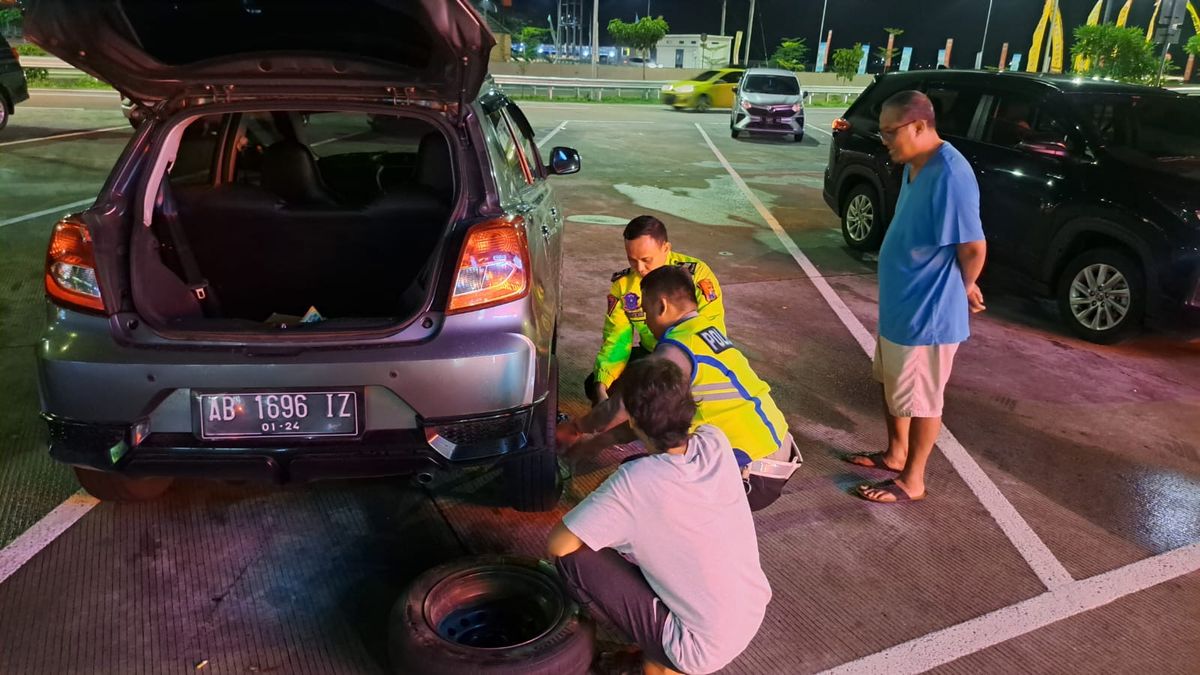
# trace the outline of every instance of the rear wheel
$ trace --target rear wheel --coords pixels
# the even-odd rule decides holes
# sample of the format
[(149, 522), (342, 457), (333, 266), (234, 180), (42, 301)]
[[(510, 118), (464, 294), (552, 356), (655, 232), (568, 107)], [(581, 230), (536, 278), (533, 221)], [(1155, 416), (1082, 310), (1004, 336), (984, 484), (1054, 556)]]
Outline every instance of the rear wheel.
[(11, 105), (9, 104), (7, 96), (2, 92), (0, 92), (0, 130), (3, 130), (7, 126), (11, 112)]
[(532, 439), (536, 449), (509, 460), (503, 464), (503, 480), (508, 503), (517, 511), (540, 512), (553, 510), (557, 506), (562, 492), (557, 451), (555, 445), (557, 421), (558, 375), (557, 359), (554, 358), (549, 380), (549, 389), (544, 408), (545, 418), (540, 421), (540, 429), (533, 433), (543, 435)]
[(1093, 249), (1077, 256), (1066, 265), (1059, 280), (1056, 298), (1062, 319), (1075, 334), (1088, 341), (1101, 344), (1111, 344), (1121, 341), (1139, 330), (1144, 312), (1146, 296), (1144, 278), (1141, 267), (1133, 258), (1116, 249)]
[(866, 183), (855, 186), (849, 193), (842, 211), (842, 234), (847, 245), (857, 250), (866, 251), (874, 251), (880, 247), (885, 232), (881, 219), (880, 201), (875, 190)]
[(171, 477), (133, 478), (114, 473), (104, 472), (73, 466), (79, 484), (91, 495), (100, 501), (127, 502), (148, 501), (159, 497), (167, 491), (173, 482)]

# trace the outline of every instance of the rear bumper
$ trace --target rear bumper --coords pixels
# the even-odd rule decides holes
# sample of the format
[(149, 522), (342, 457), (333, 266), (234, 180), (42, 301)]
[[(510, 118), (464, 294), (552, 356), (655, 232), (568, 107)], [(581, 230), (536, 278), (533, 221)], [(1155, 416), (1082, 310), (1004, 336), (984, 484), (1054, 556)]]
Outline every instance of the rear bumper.
[(544, 443), (532, 433), (533, 421), (554, 413), (545, 409), (543, 405), (491, 416), (453, 420), (423, 420), (420, 429), (367, 432), (358, 438), (316, 442), (293, 439), (249, 439), (216, 443), (201, 440), (189, 433), (152, 433), (138, 440), (134, 425), (88, 423), (44, 415), (49, 428), (51, 458), (66, 464), (135, 477), (160, 476), (269, 481), (279, 483), (300, 483), (324, 479), (390, 476), (486, 464), (540, 449)]
[[(330, 477), (399, 474), (430, 467), (486, 462), (545, 446), (543, 425), (548, 387), (548, 347), (541, 351), (529, 337), (515, 331), (487, 329), (490, 310), (448, 318), (437, 336), (423, 343), (257, 353), (250, 349), (181, 349), (172, 345), (133, 347), (117, 343), (107, 317), (90, 316), (52, 307), (49, 326), (36, 350), (41, 408), (51, 428), (50, 455), (67, 464), (140, 475), (263, 476), (282, 482)], [(361, 392), (359, 435), (340, 439), (263, 437), (248, 439), (201, 440), (198, 430), (198, 392), (333, 390), (349, 388)]]

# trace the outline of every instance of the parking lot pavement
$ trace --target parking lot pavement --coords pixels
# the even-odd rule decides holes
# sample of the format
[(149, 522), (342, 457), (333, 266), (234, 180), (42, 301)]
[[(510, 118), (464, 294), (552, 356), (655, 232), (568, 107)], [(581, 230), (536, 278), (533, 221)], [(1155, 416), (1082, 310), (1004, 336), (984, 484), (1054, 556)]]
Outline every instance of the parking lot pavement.
[[(756, 643), (726, 671), (748, 673), (1011, 670), (1187, 672), (1200, 656), (1200, 571), (1200, 343), (1151, 335), (1117, 347), (1097, 347), (1064, 336), (1040, 305), (985, 287), (990, 311), (973, 322), (975, 336), (963, 349), (948, 394), (945, 435), (930, 465), (930, 500), (901, 507), (867, 504), (847, 493), (859, 481), (884, 476), (839, 462), (838, 453), (879, 450), (885, 440), (864, 346), (875, 323), (875, 264), (846, 250), (820, 192), (834, 110), (809, 110), (810, 131), (802, 143), (729, 138), (726, 113), (674, 113), (654, 107), (528, 104), (523, 107), (547, 143), (579, 148), (584, 172), (554, 180), (567, 220), (560, 406), (571, 415), (584, 412), (582, 385), (597, 346), (609, 275), (625, 266), (618, 223), (645, 212), (664, 218), (676, 249), (710, 263), (724, 287), (730, 333), (774, 391), (807, 460), (779, 503), (756, 515), (762, 558), (775, 595)], [(367, 672), (383, 663), (382, 620), (388, 602), (415, 572), (463, 552), (517, 551), (537, 555), (557, 514), (519, 514), (494, 505), (492, 473), (438, 478), (431, 498), (402, 480), (275, 488), (186, 482), (161, 503), (135, 506), (98, 505), (0, 585), (0, 672), (62, 671), (167, 672), (207, 660), (212, 671)], [(48, 462), (37, 421), (30, 352), (39, 320), (41, 253), (52, 215), (0, 227), (0, 340), (4, 371), (16, 374), (0, 397), (0, 510), (0, 541), (11, 539), (71, 491), (66, 472)], [(0, 153), (0, 171), (42, 171), (74, 200), (93, 188), (121, 145), (116, 133), (26, 145), (25, 163)], [(599, 484), (623, 450), (577, 466), (562, 510)], [(0, 182), (0, 207), (8, 218), (47, 207), (12, 190)], [(132, 639), (114, 642), (114, 625)]]

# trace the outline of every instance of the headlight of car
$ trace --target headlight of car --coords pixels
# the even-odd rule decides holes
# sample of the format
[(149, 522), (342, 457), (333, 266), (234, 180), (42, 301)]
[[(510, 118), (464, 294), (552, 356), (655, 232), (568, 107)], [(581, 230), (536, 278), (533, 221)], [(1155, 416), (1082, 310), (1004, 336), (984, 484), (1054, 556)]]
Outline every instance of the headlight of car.
[(740, 101), (740, 106), (745, 110), (750, 110), (751, 106), (751, 105), (748, 101), (744, 100)]
[(803, 111), (803, 104), (802, 102), (798, 102), (794, 104), (793, 104), (792, 108), (794, 112), (798, 113), (802, 111)]
[(690, 93), (694, 91), (695, 87), (691, 85), (684, 85), (675, 89), (679, 93)]
[(672, 91), (673, 87), (671, 84), (666, 84), (661, 87), (661, 91), (664, 92), (668, 92)]

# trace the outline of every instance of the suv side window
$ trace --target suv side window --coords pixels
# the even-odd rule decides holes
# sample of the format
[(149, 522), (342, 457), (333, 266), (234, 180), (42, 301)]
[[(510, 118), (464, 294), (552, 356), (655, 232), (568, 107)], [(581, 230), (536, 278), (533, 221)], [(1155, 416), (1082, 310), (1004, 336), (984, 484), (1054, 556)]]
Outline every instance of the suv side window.
[(981, 97), (980, 93), (969, 89), (958, 88), (940, 84), (932, 84), (924, 91), (933, 104), (936, 120), (936, 125), (939, 135), (947, 136), (968, 137)]
[(1022, 143), (1054, 144), (1062, 146), (1064, 154), (1072, 144), (1070, 136), (1045, 108), (1030, 97), (1017, 94), (1003, 94), (997, 97), (987, 116), (982, 136), (983, 142), (1004, 147), (1016, 147)]

